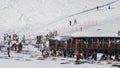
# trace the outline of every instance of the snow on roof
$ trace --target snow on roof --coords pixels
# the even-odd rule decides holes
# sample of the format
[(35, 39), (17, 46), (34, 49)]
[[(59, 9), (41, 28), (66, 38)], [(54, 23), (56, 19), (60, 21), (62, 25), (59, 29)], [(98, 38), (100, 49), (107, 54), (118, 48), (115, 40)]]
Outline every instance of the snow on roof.
[(117, 33), (107, 31), (103, 30), (97, 30), (95, 31), (84, 31), (76, 32), (71, 35), (74, 37), (119, 37)]
[(60, 40), (61, 40), (65, 41), (71, 38), (73, 36), (57, 36), (53, 39)]

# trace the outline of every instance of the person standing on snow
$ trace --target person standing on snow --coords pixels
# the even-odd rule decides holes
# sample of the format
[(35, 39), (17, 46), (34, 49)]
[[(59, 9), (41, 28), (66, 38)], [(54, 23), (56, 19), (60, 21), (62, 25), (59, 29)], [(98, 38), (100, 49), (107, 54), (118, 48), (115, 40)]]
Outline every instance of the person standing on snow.
[(75, 54), (76, 54), (76, 61), (80, 60), (79, 59), (79, 51), (77, 50)]
[(111, 8), (109, 4), (108, 9), (112, 9)]
[(17, 53), (20, 53), (21, 49), (20, 51), (20, 47), (21, 46), (17, 45), (17, 50), (18, 48)]
[(74, 23), (75, 24), (77, 24), (77, 20), (75, 18)]
[(70, 51), (70, 57), (73, 57), (74, 59), (74, 49), (71, 48)]
[(11, 48), (7, 47), (7, 52), (9, 58), (10, 56), (10, 49)]
[(66, 52), (66, 48), (65, 50), (64, 48), (63, 53), (64, 59), (67, 55)]
[(96, 7), (98, 12), (99, 9), (99, 6)]
[(21, 42), (19, 43), (20, 51), (22, 51), (22, 48), (23, 46)]
[(70, 27), (72, 23), (70, 19), (69, 23)]

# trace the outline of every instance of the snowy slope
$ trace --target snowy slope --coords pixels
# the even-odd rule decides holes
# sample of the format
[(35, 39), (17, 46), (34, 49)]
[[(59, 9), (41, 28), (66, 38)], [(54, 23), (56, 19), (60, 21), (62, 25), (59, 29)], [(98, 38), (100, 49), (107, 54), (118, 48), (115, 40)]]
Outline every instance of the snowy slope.
[[(78, 0), (63, 0), (65, 1), (57, 0), (21, 0), (0, 0), (0, 26), (1, 24), (0, 31), (1, 31), (0, 34), (3, 35), (4, 33), (8, 33), (12, 34), (13, 33), (17, 33), (21, 35), (25, 34), (28, 35), (36, 35), (47, 32), (55, 30), (58, 30), (59, 33), (64, 30), (67, 30), (60, 34), (63, 34), (70, 31), (67, 31), (68, 28), (72, 28), (71, 29), (81, 26), (87, 28), (85, 27), (89, 26), (89, 22), (91, 22), (100, 23), (106, 19), (114, 16), (119, 14), (120, 8), (120, 2), (119, 0)], [(84, 13), (79, 13), (93, 8), (95, 8), (97, 5), (100, 6), (113, 2), (116, 1), (116, 2), (111, 5), (111, 8), (113, 9), (107, 10), (108, 6), (106, 6), (102, 8), (98, 11), (96, 11), (96, 9), (89, 11), (88, 11)], [(69, 25), (68, 21), (71, 20), (73, 21), (76, 18), (79, 24), (78, 24), (75, 26), (71, 26), (74, 28), (69, 27)]]
[[(120, 8), (116, 6), (120, 6), (120, 1), (117, 2), (113, 4), (112, 4), (112, 9), (108, 10), (108, 9), (106, 9), (107, 7), (104, 8), (103, 9), (101, 9), (101, 11), (98, 12), (98, 13), (96, 14), (95, 12), (94, 14), (96, 14), (96, 16), (94, 15), (91, 18), (95, 16), (96, 18), (93, 18), (93, 19), (99, 19), (97, 20), (98, 22), (96, 23), (96, 26), (93, 26), (93, 27), (88, 27), (87, 29), (86, 28), (85, 29), (83, 29), (83, 32), (80, 32), (81, 31), (72, 34), (72, 35), (77, 37), (77, 36), (118, 36), (118, 31), (120, 30), (120, 12), (119, 11), (120, 11)], [(97, 15), (97, 14), (100, 13), (101, 15)], [(93, 14), (91, 13), (91, 14)], [(89, 16), (89, 15), (88, 15)]]
[[(120, 28), (119, 29), (120, 25), (120, 0), (0, 0), (0, 40), (3, 38), (1, 38), (4, 33), (10, 33), (8, 34), (17, 33), (21, 35), (24, 34), (29, 35), (29, 38), (32, 34), (32, 36), (51, 31), (56, 30), (61, 34), (70, 33), (68, 34), (75, 32), (80, 31), (80, 27), (82, 27), (85, 36), (86, 32), (91, 33), (91, 31), (95, 32), (99, 29), (100, 29), (109, 33), (110, 34), (117, 34), (117, 32)], [(10, 52), (11, 56), (10, 58), (8, 57), (7, 56), (7, 52), (1, 52), (0, 50), (0, 67), (5, 68), (57, 68), (55, 67), (62, 68), (89, 68), (114, 68), (110, 65), (112, 64), (100, 64), (102, 65), (96, 64), (90, 64), (86, 63), (86, 64), (75, 65), (73, 62), (69, 64), (63, 65), (59, 64), (62, 62), (65, 62), (71, 60), (71, 59), (72, 58), (65, 58), (65, 59), (66, 60), (60, 60), (64, 58), (60, 57), (58, 57), (56, 61), (51, 61), (52, 57), (47, 58), (49, 59), (43, 60), (38, 60), (38, 56), (39, 58), (41, 55), (41, 53), (37, 51), (37, 49), (32, 46), (28, 46), (27, 48), (26, 46), (23, 52), (19, 54), (13, 51)], [(115, 3), (111, 4), (111, 8), (109, 11), (108, 6), (107, 6), (100, 8), (99, 12), (95, 9), (94, 8), (98, 5), (104, 5), (114, 1), (116, 1)], [(72, 20), (77, 19), (78, 24), (73, 24), (72, 22), (72, 26), (69, 26), (69, 22), (67, 21)], [(88, 10), (90, 9), (94, 9), (92, 10), (84, 12), (82, 11)], [(31, 53), (34, 57), (31, 58)], [(30, 52), (27, 54), (23, 54), (27, 52)], [(74, 59), (76, 58), (72, 59), (73, 60), (76, 60)]]

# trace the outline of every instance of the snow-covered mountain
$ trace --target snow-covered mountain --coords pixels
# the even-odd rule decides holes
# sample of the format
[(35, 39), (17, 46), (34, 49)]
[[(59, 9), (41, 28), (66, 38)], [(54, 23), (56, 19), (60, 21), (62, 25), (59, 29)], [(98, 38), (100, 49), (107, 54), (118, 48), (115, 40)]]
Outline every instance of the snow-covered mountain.
[[(117, 35), (117, 31), (120, 30), (120, 0), (0, 0), (0, 41), (2, 40), (4, 33), (12, 34), (15, 33), (22, 35), (34, 36), (39, 34), (43, 34), (47, 32), (57, 30), (59, 34), (60, 35), (71, 34), (74, 36), (105, 36), (103, 35), (111, 36), (115, 36)], [(78, 68), (104, 68), (113, 68), (112, 65), (113, 64), (116, 63), (116, 64), (120, 64), (115, 61), (110, 62), (113, 63), (108, 65), (108, 61), (104, 61), (99, 64), (98, 62), (92, 64), (87, 63), (78, 65), (75, 65), (74, 62), (77, 59), (75, 58), (71, 58), (55, 57), (51, 57), (41, 60), (39, 59), (43, 57), (37, 48), (33, 48), (35, 47), (30, 45), (27, 46), (23, 46), (23, 51), (20, 53), (15, 52), (17, 51), (10, 51), (10, 53), (11, 57), (8, 57), (7, 54), (7, 49), (1, 48), (0, 55), (0, 62), (1, 68), (39, 68), (37, 67), (46, 68), (55, 68), (55, 67), (62, 68), (71, 68), (69, 67)], [(72, 21), (72, 25), (70, 27), (69, 23), (70, 19)], [(64, 62), (71, 62), (67, 64), (60, 65)], [(75, 18), (77, 20), (77, 24), (74, 23)], [(97, 6), (100, 6), (99, 10), (96, 9)], [(98, 55), (98, 59), (101, 57), (99, 53)], [(110, 4), (110, 9), (108, 9), (108, 8)], [(57, 60), (51, 60), (55, 58)]]
[[(81, 27), (84, 27), (85, 29), (89, 29), (94, 26), (104, 25), (107, 23), (105, 22), (107, 19), (108, 23), (109, 21), (113, 21), (112, 24), (113, 24), (117, 21), (120, 21), (120, 0), (0, 0), (0, 33), (1, 37), (4, 33), (8, 33), (11, 34), (16, 33), (21, 35), (25, 34), (26, 35), (36, 35), (47, 32), (56, 30), (61, 34), (77, 31), (79, 31), (80, 26)], [(78, 23), (78, 24), (70, 26), (69, 25), (69, 20), (71, 20), (73, 25), (74, 18), (75, 19), (76, 19)], [(97, 11), (96, 6), (100, 6), (100, 7), (99, 11)], [(109, 3), (111, 8), (112, 9), (108, 9)], [(120, 23), (116, 23), (119, 25), (120, 25)], [(119, 27), (115, 27), (118, 29), (119, 29)], [(111, 26), (113, 26), (112, 25), (108, 25)], [(106, 27), (108, 27), (107, 25)], [(101, 24), (102, 23), (104, 24)]]

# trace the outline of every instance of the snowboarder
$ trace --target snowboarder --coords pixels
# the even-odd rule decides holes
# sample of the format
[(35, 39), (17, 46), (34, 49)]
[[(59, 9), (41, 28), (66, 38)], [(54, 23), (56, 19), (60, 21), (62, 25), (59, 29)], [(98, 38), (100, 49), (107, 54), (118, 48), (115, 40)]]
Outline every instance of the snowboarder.
[(71, 23), (72, 23), (70, 19), (69, 24), (71, 27)]
[(10, 49), (11, 48), (7, 47), (7, 52), (9, 58), (10, 56)]

